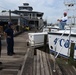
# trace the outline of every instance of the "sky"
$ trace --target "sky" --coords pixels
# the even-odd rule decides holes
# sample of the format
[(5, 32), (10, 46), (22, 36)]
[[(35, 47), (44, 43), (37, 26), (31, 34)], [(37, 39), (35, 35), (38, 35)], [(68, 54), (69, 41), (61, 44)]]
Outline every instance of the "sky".
[(56, 23), (58, 18), (61, 18), (63, 16), (63, 12), (67, 11), (66, 10), (66, 8), (64, 4), (64, 1), (68, 1), (66, 0), (0, 0), (0, 11), (3, 10), (11, 10), (9, 9), (14, 10), (18, 9), (18, 5), (19, 6), (23, 5), (23, 3), (29, 3), (30, 6), (32, 6), (34, 11), (44, 12), (42, 13), (44, 13), (43, 18), (45, 21), (46, 19), (48, 23)]

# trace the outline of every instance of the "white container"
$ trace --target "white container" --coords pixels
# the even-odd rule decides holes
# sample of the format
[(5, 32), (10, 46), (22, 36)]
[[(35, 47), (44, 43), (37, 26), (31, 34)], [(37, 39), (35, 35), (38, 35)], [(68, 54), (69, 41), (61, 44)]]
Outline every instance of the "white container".
[(31, 46), (36, 46), (34, 47), (38, 46), (42, 46), (44, 43), (44, 35), (47, 35), (47, 32), (39, 32), (37, 33), (28, 33), (29, 38), (29, 42)]

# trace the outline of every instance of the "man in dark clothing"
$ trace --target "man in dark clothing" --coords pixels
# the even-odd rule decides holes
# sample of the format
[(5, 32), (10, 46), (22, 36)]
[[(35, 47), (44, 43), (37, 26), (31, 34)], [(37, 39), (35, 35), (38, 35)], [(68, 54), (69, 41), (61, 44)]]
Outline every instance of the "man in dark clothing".
[[(1, 34), (0, 36), (0, 58), (1, 56)], [(1, 62), (0, 62), (1, 65), (3, 63)]]
[[(0, 58), (1, 56), (1, 34), (0, 36)], [(0, 61), (0, 70), (4, 69), (3, 68), (1, 65), (2, 65), (2, 62)]]
[(11, 55), (15, 54), (14, 51), (13, 46), (14, 48), (14, 44), (13, 31), (13, 25), (14, 24), (10, 23), (9, 22), (8, 27), (5, 31), (6, 36), (7, 48), (7, 55), (13, 56)]

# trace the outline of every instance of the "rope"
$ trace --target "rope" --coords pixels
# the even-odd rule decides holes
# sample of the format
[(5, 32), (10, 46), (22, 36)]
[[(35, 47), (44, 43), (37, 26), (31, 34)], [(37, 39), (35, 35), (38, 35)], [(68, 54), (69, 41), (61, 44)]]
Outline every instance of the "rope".
[[(63, 45), (62, 47), (59, 51), (55, 57), (56, 59), (63, 48)], [(64, 33), (65, 33), (66, 29), (65, 30), (64, 32), (58, 40), (60, 40), (62, 38)], [(68, 37), (69, 38), (71, 34), (69, 34)], [(55, 48), (57, 44), (58, 43), (56, 43)]]

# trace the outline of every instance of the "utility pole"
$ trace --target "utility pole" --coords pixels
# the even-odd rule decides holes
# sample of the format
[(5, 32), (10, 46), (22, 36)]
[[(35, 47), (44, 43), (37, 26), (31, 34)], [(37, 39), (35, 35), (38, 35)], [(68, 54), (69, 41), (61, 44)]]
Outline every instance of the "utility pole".
[(9, 10), (9, 22), (11, 22), (11, 10)]

